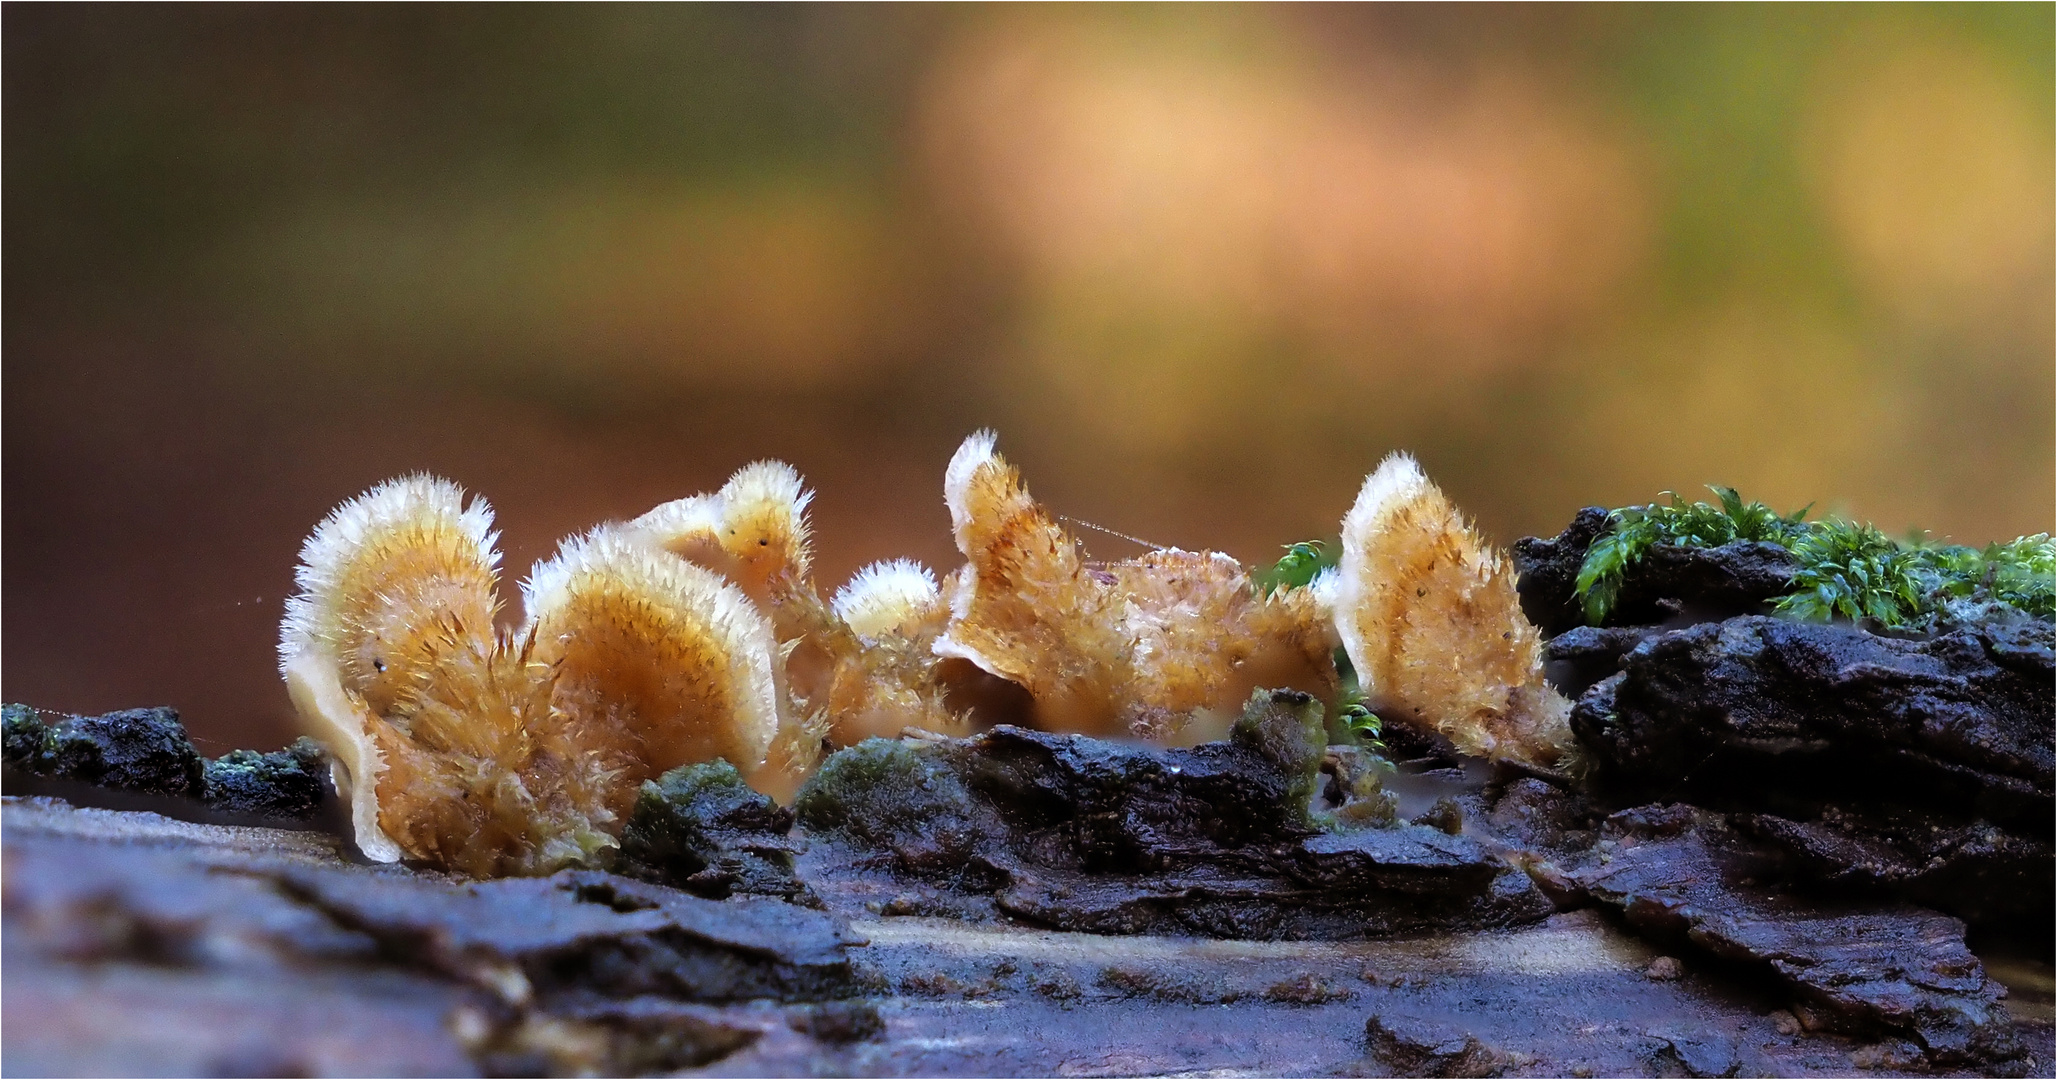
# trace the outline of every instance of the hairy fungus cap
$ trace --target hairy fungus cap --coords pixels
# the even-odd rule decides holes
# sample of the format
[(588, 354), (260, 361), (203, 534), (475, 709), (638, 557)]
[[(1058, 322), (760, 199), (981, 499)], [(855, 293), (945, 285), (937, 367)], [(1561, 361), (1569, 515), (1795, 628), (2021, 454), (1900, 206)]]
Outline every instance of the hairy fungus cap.
[(805, 512), (813, 497), (794, 468), (782, 462), (768, 460), (752, 463), (737, 471), (718, 492), (665, 503), (631, 522), (629, 528), (646, 536), (665, 550), (730, 578), (757, 602), (764, 603), (773, 597), (805, 586), (811, 570), (810, 531)]
[[(496, 627), (496, 555), (489, 511), (448, 482), (419, 476), (385, 483), (327, 516), (303, 549), (299, 594), (289, 602), (281, 633), (281, 669), (302, 722), (334, 755), (360, 847), (375, 859), (417, 858), (473, 874), (546, 873), (610, 847), (639, 783), (674, 766), (721, 757), (747, 770), (763, 769), (789, 726), (802, 759), (811, 727), (784, 722), (776, 672), (782, 656), (767, 619), (736, 584), (653, 543), (651, 529), (607, 525), (567, 542), (523, 584), (528, 622), (514, 634)], [(674, 522), (706, 513), (690, 500), (673, 507)]]
[(497, 555), (490, 507), (480, 498), (466, 505), (462, 489), (450, 481), (419, 474), (382, 483), (327, 515), (304, 544), (295, 577), (301, 592), (288, 600), (281, 630), (280, 663), (294, 706), (312, 735), (328, 747), (345, 776), (338, 776), (338, 791), (349, 801), (357, 843), (369, 858), (396, 862), (402, 851), (380, 826), (377, 784), (387, 762), (374, 735), (375, 723), (432, 678), (448, 640), (470, 633), (491, 634), (496, 611)]
[(482, 498), (465, 505), (463, 489), (450, 481), (419, 474), (382, 483), (331, 511), (303, 545), (295, 578), (301, 592), (287, 601), (279, 654), (282, 672), (297, 656), (313, 651), (330, 657), (376, 711), (389, 707), (419, 673), (425, 639), (438, 625), (451, 622), (489, 630), (495, 617), (498, 556), (491, 509)]
[(764, 764), (748, 774), (751, 785), (768, 794), (787, 799), (819, 760), (824, 739), (846, 746), (874, 734), (898, 735), (905, 726), (962, 734), (965, 724), (945, 706), (930, 646), (942, 629), (945, 615), (933, 577), (915, 563), (900, 561), (867, 568), (826, 605), (811, 580), (807, 508), (812, 498), (796, 471), (782, 463), (764, 460), (737, 471), (719, 492), (661, 505), (630, 524), (628, 532), (730, 579), (766, 611), (779, 644), (774, 674), (783, 720)]
[(1395, 452), (1368, 477), (1342, 525), (1342, 557), (1333, 584), (1318, 582), (1317, 592), (1328, 600), (1339, 636), (1372, 708), (1386, 718), (1439, 731), (1465, 752), (1542, 764), (1553, 763), (1569, 743), (1568, 704), (1543, 681), (1540, 635), (1521, 612), (1512, 568), (1498, 551), (1484, 544), (1411, 456)]
[(966, 438), (954, 453), (946, 468), (945, 481), (945, 501), (951, 515), (953, 531), (960, 550), (975, 542), (967, 532), (976, 522), (972, 509), (971, 487), (975, 476), (990, 465), (1004, 466), (996, 451), (997, 433), (990, 429), (981, 429)]
[(894, 633), (905, 633), (945, 612), (936, 579), (929, 569), (910, 559), (875, 562), (864, 567), (834, 595), (830, 608), (857, 636), (874, 641)]
[(909, 728), (959, 737), (973, 733), (972, 721), (966, 711), (952, 708), (947, 699), (951, 690), (933, 646), (948, 622), (948, 608), (931, 571), (912, 560), (900, 559), (869, 564), (837, 591), (831, 605), (833, 617), (849, 636), (843, 641), (826, 703), (833, 743), (847, 747), (872, 737), (897, 737)]
[(617, 526), (603, 526), (563, 544), (555, 557), (538, 565), (523, 588), (534, 662), (555, 668), (556, 707), (569, 712), (612, 716), (616, 722), (608, 731), (595, 721), (594, 737), (609, 737), (654, 775), (685, 763), (724, 758), (747, 773), (762, 763), (781, 722), (773, 672), (777, 650), (768, 621), (736, 586), (700, 566), (641, 543), (633, 533)]
[(1259, 685), (1328, 690), (1335, 680), (1318, 606), (1303, 588), (1259, 598), (1240, 564), (1224, 554), (1163, 549), (1124, 562), (1088, 565), (1075, 541), (1028, 493), (1014, 468), (996, 453), (992, 432), (982, 430), (963, 442), (945, 473), (945, 496), (958, 546), (968, 562), (955, 576), (948, 629), (933, 645), (937, 656), (967, 660), (986, 672), (1027, 689), (1034, 700), (1036, 725), (1049, 730), (1144, 737), (1170, 743), (1205, 741), (1225, 734), (1252, 689)]
[(1097, 580), (1087, 576), (1075, 542), (1028, 494), (1015, 469), (996, 453), (994, 433), (986, 429), (967, 438), (953, 456), (945, 473), (945, 496), (957, 545), (968, 562), (956, 576), (948, 631), (932, 646), (937, 657), (964, 659), (988, 673), (1028, 689), (1036, 700), (1038, 727), (1095, 734), (1126, 734), (1116, 689), (1129, 681), (1128, 643), (1121, 637), (1115, 597)]

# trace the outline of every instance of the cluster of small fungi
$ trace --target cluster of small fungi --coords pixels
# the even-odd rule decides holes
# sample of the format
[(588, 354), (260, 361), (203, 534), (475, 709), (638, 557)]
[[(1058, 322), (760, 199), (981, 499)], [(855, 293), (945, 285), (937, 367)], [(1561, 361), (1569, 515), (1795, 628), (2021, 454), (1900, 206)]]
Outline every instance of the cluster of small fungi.
[(1543, 681), (1539, 633), (1523, 617), (1507, 560), (1484, 544), (1409, 456), (1393, 454), (1367, 480), (1343, 524), (1340, 563), (1306, 586), (1259, 591), (1242, 565), (1224, 554), (1163, 549), (1123, 562), (1090, 562), (981, 431), (963, 442), (945, 471), (945, 498), (963, 565), (941, 579), (906, 559), (869, 565), (824, 603), (810, 573), (808, 493), (793, 468), (771, 461), (744, 467), (717, 493), (681, 499), (567, 540), (522, 583), (523, 620), (500, 624), (492, 511), (450, 482), (420, 475), (386, 482), (331, 512), (305, 544), (282, 630), (280, 666), (301, 721), (331, 752), (359, 846), (373, 860), (415, 859), (480, 876), (547, 873), (612, 848), (642, 783), (680, 765), (726, 758), (758, 790), (786, 802), (829, 749), (914, 730), (963, 736), (997, 715), (1042, 729), (1187, 746), (1222, 737), (1254, 688), (1291, 688), (1333, 698), (1340, 647), (1359, 678), (1366, 703), (1388, 720), (1439, 732), (1466, 752), (1548, 766), (1569, 747), (1568, 704)]

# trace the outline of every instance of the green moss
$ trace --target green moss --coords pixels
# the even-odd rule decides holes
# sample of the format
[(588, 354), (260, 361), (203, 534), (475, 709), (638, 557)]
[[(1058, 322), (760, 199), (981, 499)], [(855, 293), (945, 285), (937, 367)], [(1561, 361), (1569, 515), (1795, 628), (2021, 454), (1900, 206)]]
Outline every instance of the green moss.
[(1822, 620), (1840, 616), (1855, 620), (1866, 619), (1889, 628), (1903, 628), (1923, 610), (1930, 590), (1929, 577), (1954, 556), (1944, 555), (1941, 561), (1920, 549), (1906, 549), (1871, 526), (1828, 521), (1790, 545), (1803, 566), (1790, 582), (1795, 591), (1777, 601), (1776, 611), (1801, 619)]
[(2057, 552), (2050, 534), (2040, 533), (2006, 543), (1989, 545), (1980, 557), (1980, 581), (1996, 599), (2044, 619), (2057, 618)]
[(282, 772), (314, 774), (324, 762), (324, 752), (318, 743), (306, 736), (301, 736), (283, 750), (266, 753), (245, 749), (233, 750), (213, 761), (209, 767), (228, 773), (256, 776), (267, 776)]
[(186, 798), (203, 794), (203, 762), (187, 737), (175, 710), (164, 707), (122, 710), (92, 717), (49, 713), (18, 705), (6, 709), (4, 739), (7, 764), (32, 774), (115, 789)]
[(2051, 620), (2057, 581), (2050, 534), (2035, 534), (1979, 550), (1959, 545), (1896, 541), (1870, 525), (1840, 520), (1805, 522), (1806, 509), (1782, 517), (1758, 502), (1744, 503), (1733, 489), (1711, 485), (1721, 504), (1687, 503), (1671, 492), (1669, 504), (1621, 508), (1610, 513), (1609, 528), (1587, 551), (1575, 586), (1589, 621), (1598, 624), (1613, 607), (1625, 571), (1654, 546), (1713, 547), (1739, 541), (1763, 541), (1786, 547), (1801, 565), (1774, 610), (1790, 617), (1814, 621), (1842, 617), (1893, 630), (1926, 630), (1983, 605), (2002, 604)]
[(1312, 813), (1317, 825), (1326, 830), (1389, 826), (1397, 820), (1397, 799), (1383, 788), (1384, 778), (1397, 770), (1385, 755), (1387, 748), (1381, 739), (1383, 720), (1367, 707), (1358, 678), (1341, 649), (1335, 654), (1341, 684), (1336, 698), (1324, 713), (1328, 747), (1324, 749), (1324, 759), (1333, 756), (1336, 779), (1343, 801), (1331, 810)]
[(955, 774), (932, 759), (923, 748), (905, 741), (872, 738), (831, 755), (800, 790), (794, 804), (800, 823), (811, 831), (835, 834), (860, 846), (898, 849), (930, 846), (937, 841), (952, 849), (969, 842), (969, 795)]
[(325, 760), (322, 748), (304, 735), (285, 749), (267, 754), (240, 748), (203, 764), (202, 799), (217, 809), (285, 819), (306, 819), (318, 811), (324, 797)]
[(1897, 542), (1867, 525), (1828, 521), (1792, 546), (1804, 567), (1792, 580), (1796, 591), (1779, 601), (1778, 611), (1800, 618), (1823, 619), (1839, 616), (1867, 620), (1890, 630), (1928, 629), (1974, 616), (1987, 605), (2002, 604), (2046, 620), (2053, 618), (2053, 589), (2057, 589), (2057, 567), (2053, 567), (2051, 536), (2042, 533), (1988, 546), (1983, 551), (1960, 545)]
[[(1360, 746), (1377, 753), (1383, 753), (1382, 720), (1367, 708), (1352, 665), (1345, 651), (1337, 648), (1332, 657), (1339, 676), (1339, 693), (1326, 709), (1324, 719), (1327, 744)], [(1285, 545), (1285, 555), (1272, 567), (1260, 569), (1252, 575), (1253, 585), (1260, 596), (1268, 596), (1283, 589), (1309, 586), (1320, 573), (1337, 565), (1336, 549), (1320, 540), (1308, 540)]]
[(1252, 575), (1252, 584), (1260, 596), (1268, 596), (1283, 589), (1308, 586), (1321, 571), (1336, 566), (1337, 557), (1333, 548), (1318, 539), (1287, 544), (1284, 549), (1286, 553), (1273, 567), (1257, 569)]
[(621, 855), (657, 866), (676, 867), (684, 876), (700, 871), (720, 857), (723, 849), (718, 837), (729, 819), (755, 810), (768, 816), (776, 812), (771, 800), (749, 788), (737, 770), (724, 759), (674, 768), (655, 781), (644, 781), (621, 840)]
[(1384, 777), (1394, 771), (1393, 765), (1382, 756), (1361, 748), (1339, 747), (1332, 749), (1334, 780), (1330, 795), (1340, 794), (1342, 801), (1331, 809), (1315, 812), (1314, 817), (1322, 828), (1333, 831), (1369, 827), (1386, 827), (1397, 823), (1398, 802), (1393, 794), (1383, 789)]
[(1319, 699), (1296, 690), (1255, 690), (1231, 732), (1230, 741), (1253, 749), (1280, 769), (1287, 778), (1286, 806), (1304, 818), (1321, 781), (1320, 770), (1328, 743), (1324, 721), (1324, 706)]
[(47, 752), (50, 735), (48, 727), (42, 722), (36, 710), (23, 704), (9, 703), (0, 706), (0, 747), (8, 764), (33, 770), (39, 757)]
[(1598, 624), (1613, 606), (1625, 571), (1655, 545), (1713, 547), (1737, 541), (1765, 541), (1787, 546), (1809, 527), (1803, 522), (1809, 507), (1782, 517), (1760, 502), (1744, 503), (1734, 489), (1709, 484), (1720, 500), (1719, 507), (1699, 502), (1687, 503), (1674, 492), (1665, 492), (1671, 503), (1625, 507), (1609, 513), (1609, 529), (1589, 547), (1575, 585), (1590, 623)]
[(795, 875), (792, 854), (799, 846), (788, 837), (794, 816), (768, 797), (750, 789), (736, 769), (723, 759), (673, 768), (654, 781), (645, 781), (622, 835), (614, 866), (618, 872), (663, 882), (710, 897), (724, 898), (735, 892), (793, 897), (806, 891)]

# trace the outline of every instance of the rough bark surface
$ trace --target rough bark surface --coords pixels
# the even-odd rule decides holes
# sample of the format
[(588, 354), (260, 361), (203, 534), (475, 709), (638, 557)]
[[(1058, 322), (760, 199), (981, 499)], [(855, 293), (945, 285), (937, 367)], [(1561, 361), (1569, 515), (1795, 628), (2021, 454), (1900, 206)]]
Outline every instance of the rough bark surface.
[(192, 799), (227, 817), (304, 820), (316, 817), (328, 801), (325, 758), (319, 746), (304, 737), (286, 749), (269, 753), (237, 749), (217, 759), (205, 759), (194, 749), (175, 710), (163, 707), (122, 710), (98, 716), (47, 713), (17, 703), (0, 707), (0, 743), (8, 771), (41, 781), (56, 794), (76, 785), (144, 796)]
[(2057, 718), (2049, 628), (2033, 620), (1964, 628), (1921, 641), (1886, 638), (1853, 626), (1743, 617), (1656, 635), (1625, 654), (1621, 671), (1591, 688), (1576, 705), (1571, 722), (1590, 760), (1593, 782), (1617, 805), (1673, 799), (1741, 813), (1740, 826), (1788, 854), (1791, 876), (1822, 891), (1880, 895), (1935, 905), (1974, 922), (2047, 938), (2052, 904), (2053, 734)]
[[(0, 803), (5, 994), (0, 1070), (13, 1075), (540, 1075), (672, 1073), (753, 1076), (1285, 1074), (1290, 1075), (1907, 1075), (1929, 1065), (1908, 1039), (1802, 1031), (1781, 1011), (1789, 997), (1690, 960), (1677, 978), (1651, 981), (1659, 954), (1589, 910), (1506, 930), (1355, 942), (1272, 942), (1065, 933), (1011, 924), (868, 914), (856, 925), (772, 900), (707, 901), (660, 886), (592, 873), (486, 886), (404, 868), (355, 864), (328, 834), (192, 824), (149, 813), (78, 809), (54, 800), (11, 797)], [(2029, 1057), (1971, 1071), (2048, 1074), (2048, 1024), (2018, 1026)]]
[(1182, 750), (1152, 749), (1004, 726), (967, 740), (861, 746), (833, 757), (799, 800), (801, 823), (839, 847), (811, 857), (818, 872), (868, 869), (903, 886), (902, 905), (923, 911), (1011, 916), (1054, 928), (1119, 934), (1198, 933), (1227, 938), (1348, 938), (1513, 925), (1542, 919), (1552, 908), (1529, 880), (1480, 839), (1420, 824), (1322, 831), (1310, 815), (1323, 756), (1318, 710), (1310, 726), (1299, 713), (1306, 696), (1280, 694), (1280, 701), (1252, 711), (1229, 741)]
[(1793, 996), (1793, 1010), (1804, 1026), (1913, 1039), (1935, 1067), (1991, 1066), (2016, 1059), (2024, 1052), (2000, 1000), (2006, 992), (1989, 978), (1965, 942), (1965, 925), (1957, 919), (1910, 905), (1853, 905), (1804, 900), (1758, 884), (1765, 861), (1736, 839), (1720, 816), (1682, 806), (1648, 807), (1614, 816), (1604, 829), (1599, 861), (1569, 875), (1575, 885), (1649, 934), (1680, 939), (1708, 957), (1754, 970), (1782, 983)]
[(1664, 634), (1641, 644), (1624, 656), (1622, 678), (1609, 689), (1587, 693), (1574, 716), (1574, 729), (1612, 784), (1655, 798), (1691, 794), (1785, 800), (1815, 807), (1834, 801), (1896, 802), (1965, 809), (2005, 822), (2051, 822), (2054, 718), (2052, 646), (2042, 625), (1961, 630), (1919, 642), (1886, 638), (1846, 624), (1816, 624), (1749, 616)]

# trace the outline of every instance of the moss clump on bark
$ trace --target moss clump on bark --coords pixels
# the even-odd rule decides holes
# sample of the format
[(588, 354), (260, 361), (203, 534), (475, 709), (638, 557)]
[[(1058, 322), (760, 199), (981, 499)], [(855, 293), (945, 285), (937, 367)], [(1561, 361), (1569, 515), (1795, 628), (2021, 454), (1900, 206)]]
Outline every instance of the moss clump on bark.
[(793, 858), (802, 845), (790, 837), (794, 814), (748, 786), (737, 769), (722, 759), (711, 762), (681, 766), (643, 784), (623, 834), (614, 867), (615, 871), (670, 884), (716, 900), (740, 893), (807, 900), (812, 896), (796, 876)]
[(970, 852), (979, 834), (969, 817), (971, 797), (954, 772), (932, 758), (932, 751), (907, 741), (872, 738), (831, 755), (799, 791), (794, 805), (800, 823), (812, 832), (832, 834), (862, 847), (891, 849), (910, 867), (954, 865)]

